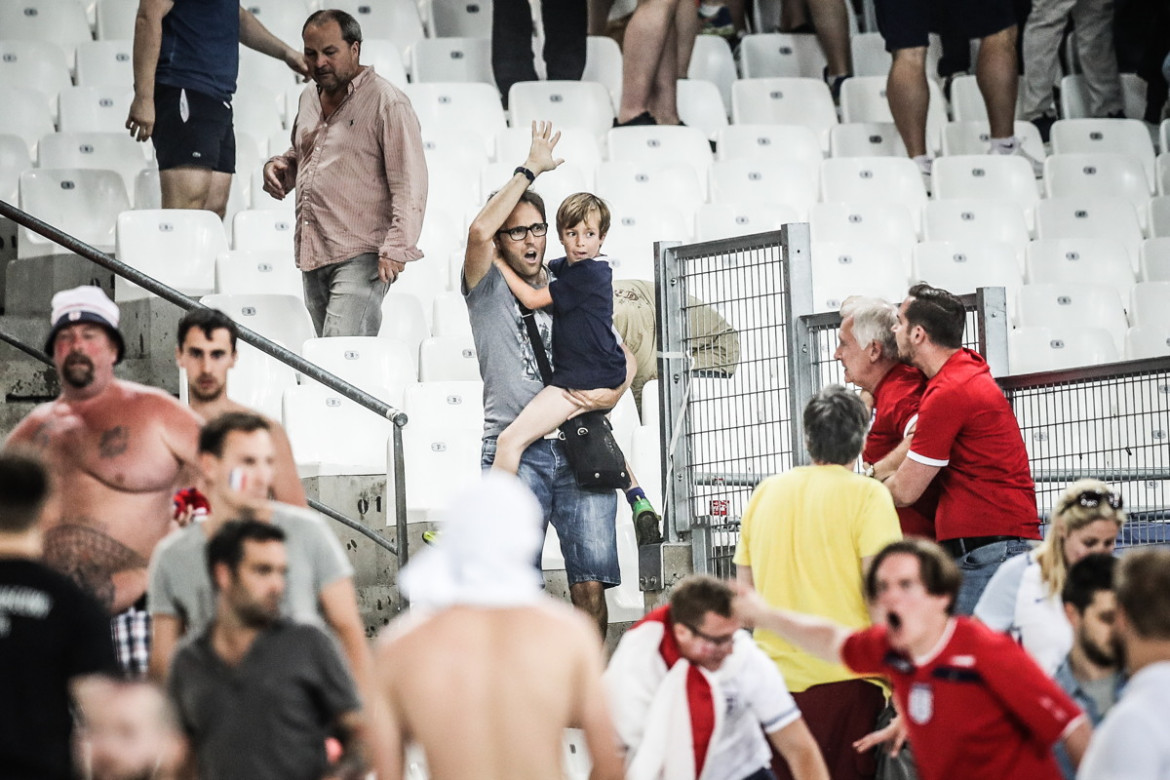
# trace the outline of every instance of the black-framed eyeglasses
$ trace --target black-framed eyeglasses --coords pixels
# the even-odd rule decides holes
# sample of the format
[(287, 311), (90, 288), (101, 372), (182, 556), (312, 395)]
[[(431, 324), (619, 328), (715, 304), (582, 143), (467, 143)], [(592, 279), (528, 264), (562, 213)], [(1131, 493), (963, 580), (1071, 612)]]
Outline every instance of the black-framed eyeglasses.
[(735, 637), (735, 632), (727, 635), (718, 637), (707, 634), (690, 624), (683, 623), (686, 628), (698, 637), (716, 647), (723, 647), (733, 642)]
[(519, 226), (508, 229), (504, 229), (497, 231), (497, 235), (506, 235), (513, 241), (523, 241), (529, 231), (535, 238), (547, 235), (548, 225), (547, 221), (533, 224), (529, 226)]
[(1114, 510), (1120, 510), (1123, 506), (1123, 500), (1121, 496), (1109, 491), (1101, 491), (1087, 490), (1078, 494), (1072, 502), (1086, 508), (1097, 508), (1101, 503), (1105, 503)]

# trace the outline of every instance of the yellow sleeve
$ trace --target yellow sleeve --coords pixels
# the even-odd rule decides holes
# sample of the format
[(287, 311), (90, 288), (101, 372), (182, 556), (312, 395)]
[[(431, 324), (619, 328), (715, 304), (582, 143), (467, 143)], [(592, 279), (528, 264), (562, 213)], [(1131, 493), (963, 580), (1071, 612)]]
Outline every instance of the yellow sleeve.
[(875, 555), (888, 544), (902, 538), (901, 528), (894, 503), (888, 490), (876, 480), (868, 480), (870, 484), (860, 510), (855, 519), (855, 536), (859, 555), (864, 558)]
[(760, 505), (763, 501), (762, 496), (767, 488), (768, 479), (758, 485), (752, 495), (741, 519), (740, 535), (733, 561), (734, 565), (751, 566), (750, 545), (750, 532), (755, 515), (760, 509)]

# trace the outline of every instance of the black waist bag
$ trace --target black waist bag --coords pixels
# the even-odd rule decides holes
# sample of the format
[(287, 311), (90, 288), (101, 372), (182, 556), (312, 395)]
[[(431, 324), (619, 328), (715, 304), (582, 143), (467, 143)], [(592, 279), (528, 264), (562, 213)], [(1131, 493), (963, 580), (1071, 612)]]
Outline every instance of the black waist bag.
[[(611, 426), (605, 411), (591, 411), (580, 414), (559, 426), (559, 437), (563, 443), (566, 455), (578, 486), (584, 490), (603, 491), (628, 488), (630, 482), (626, 468), (624, 455), (614, 439)], [(548, 386), (551, 382), (551, 369), (531, 310), (520, 304), (521, 313), (543, 382)]]
[(613, 437), (611, 425), (604, 411), (590, 411), (577, 416), (560, 425), (560, 438), (563, 442), (566, 455), (579, 487), (588, 490), (605, 490), (624, 489), (630, 485), (624, 455)]

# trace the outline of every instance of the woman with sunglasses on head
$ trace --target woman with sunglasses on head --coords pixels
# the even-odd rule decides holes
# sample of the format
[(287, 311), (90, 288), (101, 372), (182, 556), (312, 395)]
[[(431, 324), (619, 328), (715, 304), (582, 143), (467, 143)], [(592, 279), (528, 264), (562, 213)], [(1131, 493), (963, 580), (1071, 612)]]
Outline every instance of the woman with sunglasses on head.
[(1093, 554), (1112, 554), (1121, 528), (1126, 518), (1121, 497), (1102, 481), (1083, 478), (1069, 486), (1056, 503), (1044, 541), (1027, 553), (1005, 562), (989, 583), (974, 611), (974, 616), (991, 628), (1009, 633), (1018, 640), (1044, 670), (1051, 675), (1073, 646), (1072, 630), (1063, 611), (1061, 593), (1069, 568), (1084, 557)]

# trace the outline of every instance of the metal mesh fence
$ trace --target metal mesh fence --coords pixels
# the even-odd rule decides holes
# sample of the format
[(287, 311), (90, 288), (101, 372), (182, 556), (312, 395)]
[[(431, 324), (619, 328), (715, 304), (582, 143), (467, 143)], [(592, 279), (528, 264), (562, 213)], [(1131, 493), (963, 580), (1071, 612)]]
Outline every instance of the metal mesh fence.
[[(663, 419), (668, 474), (668, 537), (690, 533), (696, 570), (723, 576), (732, 574), (731, 560), (739, 534), (739, 520), (755, 487), (764, 477), (790, 469), (793, 464), (787, 331), (790, 320), (790, 281), (780, 232), (668, 249), (659, 274), (663, 355), (659, 372), (664, 410), (686, 410)], [(708, 331), (697, 327), (713, 311), (738, 333), (738, 360), (696, 368), (691, 356), (703, 350)]]
[(1102, 479), (1122, 494), (1130, 521), (1118, 543), (1122, 545), (1169, 543), (1167, 502), (1170, 497), (1170, 357), (1080, 370), (1009, 377), (1001, 380), (1021, 427), (1037, 491), (1038, 512), (1046, 522), (1066, 485), (1085, 476)]

